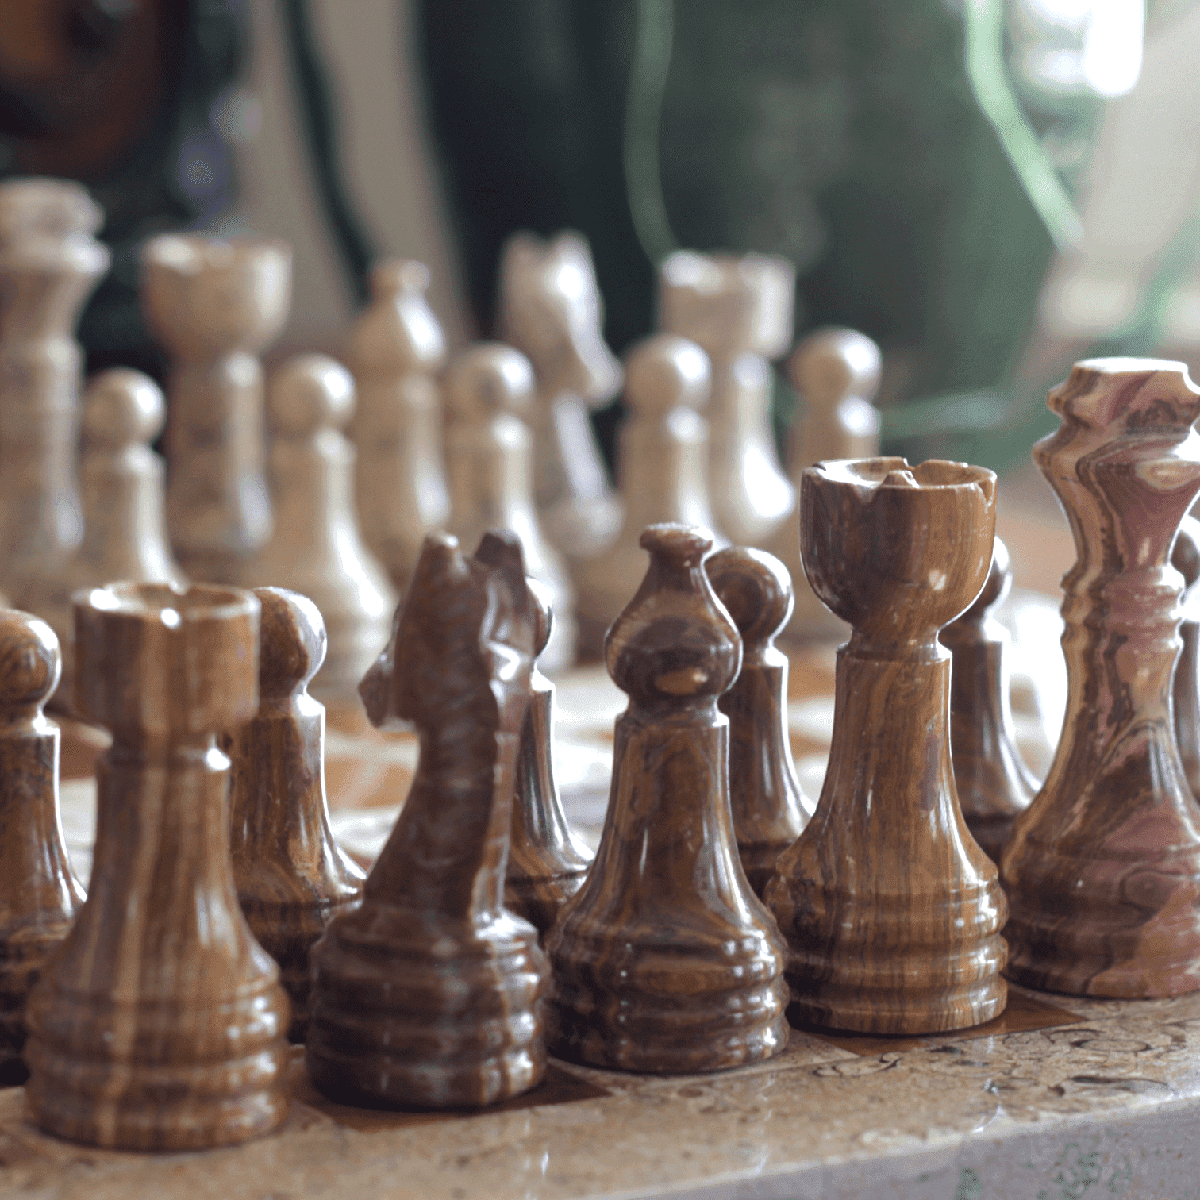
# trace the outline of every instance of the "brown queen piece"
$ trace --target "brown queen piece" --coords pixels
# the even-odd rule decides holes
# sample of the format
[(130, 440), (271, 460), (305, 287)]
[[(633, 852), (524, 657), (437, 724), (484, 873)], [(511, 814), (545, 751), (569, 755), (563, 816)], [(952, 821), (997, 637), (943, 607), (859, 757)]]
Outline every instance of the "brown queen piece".
[(1004, 941), (999, 935), (1007, 911), (994, 865), (969, 836), (954, 786), (947, 723), (950, 654), (937, 640), (939, 630), (975, 600), (988, 574), (994, 535), (996, 476), (983, 468), (933, 460), (912, 468), (900, 457), (826, 462), (806, 470), (801, 484), (801, 552), (815, 594), (854, 628), (850, 641), (838, 651), (834, 725), (829, 765), (815, 814), (795, 844), (781, 856), (765, 897), (789, 943), (788, 978), (800, 1018), (819, 1026), (883, 1034), (918, 1034), (977, 1025), (1001, 1013), (1006, 1002)]
[(555, 975), (548, 1016), (551, 1044), (559, 1054), (599, 1066), (654, 1073), (712, 1071), (764, 1060), (786, 1044), (784, 947), (772, 920), (749, 886), (736, 850), (728, 792), (728, 719), (717, 710), (717, 697), (731, 685), (741, 664), (741, 645), (736, 628), (714, 594), (702, 564), (712, 536), (699, 528), (667, 524), (647, 527), (640, 543), (651, 555), (650, 569), (637, 593), (609, 631), (605, 652), (608, 671), (631, 700), (616, 724), (612, 793), (599, 849), (584, 887), (565, 905), (546, 942)]
[(1063, 579), (1063, 647), (1068, 669), (1068, 699), (1062, 734), (1046, 782), (1028, 810), (1018, 817), (1001, 867), (1013, 914), (1007, 932), (1012, 952), (1009, 973), (1022, 984), (1068, 993), (1131, 998), (1175, 995), (1200, 988), (1200, 816), (1181, 763), (1171, 719), (1171, 677), (1179, 651), (1181, 576), (1167, 563), (1180, 521), (1200, 490), (1200, 436), (1191, 427), (1200, 415), (1200, 394), (1180, 362), (1115, 358), (1077, 362), (1068, 380), (1049, 394), (1049, 406), (1063, 418), (1061, 428), (1034, 446), (1035, 460), (1059, 496), (1075, 537), (1078, 561)]
[(384, 726), (396, 718), (417, 724), (421, 754), (413, 784), (395, 827), (365, 883), (361, 908), (338, 916), (315, 947), (306, 1061), (311, 1078), (326, 1094), (358, 1102), (437, 1107), (475, 1106), (507, 1099), (537, 1084), (546, 1062), (540, 1007), (549, 976), (534, 928), (502, 907), (517, 745), (528, 702), (535, 621), (516, 535), (488, 533), (473, 558), (464, 557), (452, 536), (429, 534), (395, 624), (392, 640), (360, 688), (371, 722)]

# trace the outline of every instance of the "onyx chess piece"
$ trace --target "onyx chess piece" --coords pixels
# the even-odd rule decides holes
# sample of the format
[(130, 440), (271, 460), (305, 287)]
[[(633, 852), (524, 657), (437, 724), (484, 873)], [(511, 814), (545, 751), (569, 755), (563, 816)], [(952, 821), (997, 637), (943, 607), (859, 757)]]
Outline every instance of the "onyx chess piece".
[(1172, 691), (1175, 733), (1181, 760), (1193, 797), (1200, 798), (1200, 586), (1200, 521), (1189, 515), (1182, 519), (1171, 556), (1171, 565), (1183, 575), (1184, 589), (1179, 635), (1182, 643), (1175, 670)]

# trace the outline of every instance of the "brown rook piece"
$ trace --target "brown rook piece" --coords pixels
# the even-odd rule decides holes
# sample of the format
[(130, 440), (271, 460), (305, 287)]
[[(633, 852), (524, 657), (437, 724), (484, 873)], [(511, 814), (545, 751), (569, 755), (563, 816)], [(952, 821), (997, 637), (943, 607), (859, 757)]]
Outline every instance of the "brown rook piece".
[(1181, 576), (1167, 561), (1181, 520), (1200, 490), (1200, 437), (1191, 427), (1200, 414), (1200, 395), (1182, 363), (1118, 358), (1077, 362), (1068, 380), (1049, 394), (1049, 406), (1063, 419), (1059, 431), (1035, 444), (1033, 457), (1060, 497), (1074, 534), (1079, 559), (1063, 580), (1063, 646), (1068, 668), (1068, 696), (1062, 734), (1046, 780), (1029, 809), (1018, 817), (1001, 865), (1012, 914), (1007, 933), (1011, 947), (1010, 976), (1031, 986), (1069, 993), (1113, 997), (1168, 997), (1200, 987), (1200, 817), (1177, 750), (1171, 715), (1171, 679), (1179, 649)]
[(398, 718), (416, 723), (421, 754), (414, 780), (398, 821), (364, 885), (362, 907), (337, 916), (315, 948), (306, 1063), (313, 1081), (330, 1096), (368, 1103), (436, 1107), (476, 1106), (509, 1098), (537, 1084), (547, 1062), (540, 1010), (549, 972), (533, 926), (503, 908), (505, 861), (509, 842), (517, 747), (528, 702), (535, 622), (519, 543), (513, 534), (487, 534), (472, 559), (463, 556), (455, 539), (441, 533), (428, 536), (388, 647), (362, 683), (362, 696), (372, 723), (383, 726)]
[(738, 858), (729, 801), (728, 720), (717, 708), (716, 699), (732, 684), (741, 663), (741, 644), (736, 629), (712, 591), (702, 564), (713, 543), (707, 529), (659, 524), (645, 529), (641, 539), (652, 560), (642, 585), (608, 633), (606, 667), (631, 701), (616, 723), (612, 791), (600, 846), (584, 886), (565, 906), (546, 939), (554, 977), (548, 1013), (551, 1047), (562, 1056), (604, 1067), (646, 1072), (681, 1073), (718, 1070), (766, 1059), (787, 1041), (784, 945), (768, 913), (753, 894)]
[(947, 722), (951, 655), (938, 641), (938, 631), (973, 602), (987, 578), (994, 536), (996, 475), (982, 468), (934, 460), (911, 468), (901, 457), (820, 463), (802, 476), (801, 549), (810, 583), (817, 595), (853, 628), (851, 639), (838, 651), (834, 724), (829, 763), (816, 812), (796, 843), (781, 856), (765, 896), (789, 944), (788, 973), (792, 997), (801, 1020), (824, 1027), (882, 1034), (930, 1033), (980, 1024), (998, 1015), (1006, 1005), (1005, 944), (999, 934), (1007, 912), (996, 869), (967, 831), (954, 785)]
[[(537, 668), (536, 660), (531, 675), (531, 698), (522, 728), (517, 761), (510, 846), (505, 884), (504, 904), (513, 912), (531, 922), (543, 937), (554, 921), (563, 903), (581, 887), (592, 859), (592, 851), (574, 836), (565, 816), (554, 779), (551, 756), (553, 729), (554, 686)], [(541, 654), (550, 636), (553, 614), (543, 588), (531, 579), (527, 583), (534, 610), (535, 626), (534, 655)]]
[(50, 1133), (102, 1147), (143, 1150), (191, 1150), (239, 1142), (274, 1129), (288, 1111), (284, 1082), (288, 1009), (275, 964), (252, 937), (237, 905), (229, 846), (229, 762), (218, 746), (219, 737), (254, 715), (257, 705), (259, 602), (247, 591), (198, 586), (184, 592), (161, 585), (116, 584), (80, 594), (76, 603), (76, 701), (82, 718), (110, 729), (114, 741), (97, 766), (97, 829), (88, 899), (29, 999), (26, 1106), (32, 1121)]
[(1183, 575), (1185, 586), (1180, 634), (1182, 646), (1175, 670), (1172, 692), (1176, 738), (1181, 760), (1193, 798), (1200, 797), (1200, 589), (1196, 586), (1200, 579), (1200, 521), (1187, 515), (1181, 521), (1171, 558), (1172, 565)]
[(799, 788), (786, 721), (788, 659), (773, 643), (792, 611), (792, 586), (786, 570), (780, 560), (760, 550), (732, 547), (713, 554), (706, 562), (707, 575), (717, 596), (732, 617), (743, 643), (742, 669), (732, 687), (721, 696), (717, 705), (730, 721), (730, 799), (739, 855), (750, 884), (760, 899), (780, 854), (795, 841), (812, 815), (814, 804)]
[(17, 1082), (24, 1078), (25, 1009), (27, 997), (48, 955), (66, 935), (85, 895), (72, 871), (63, 842), (59, 816), (59, 727), (43, 715), (42, 706), (58, 682), (61, 665), (56, 636), (46, 622), (14, 610), (0, 610), (0, 1085)]
[(1008, 632), (992, 615), (1011, 587), (1012, 575), (1007, 546), (997, 537), (988, 577), (978, 598), (966, 612), (943, 629), (939, 639), (951, 652), (951, 746), (956, 787), (966, 824), (981, 848), (998, 864), (1016, 814), (1028, 807), (1038, 784), (1017, 751), (1010, 707), (1007, 655), (1010, 639)]
[(255, 589), (261, 608), (258, 714), (232, 736), (231, 837), (234, 878), (240, 907), (256, 939), (279, 964), (281, 981), (291, 1000), (290, 1040), (303, 1041), (307, 1022), (310, 948), (336, 913), (358, 901), (364, 875), (338, 846), (330, 829), (324, 778), (325, 709), (305, 691), (325, 655), (326, 639), (321, 615), (310, 599), (279, 588)]

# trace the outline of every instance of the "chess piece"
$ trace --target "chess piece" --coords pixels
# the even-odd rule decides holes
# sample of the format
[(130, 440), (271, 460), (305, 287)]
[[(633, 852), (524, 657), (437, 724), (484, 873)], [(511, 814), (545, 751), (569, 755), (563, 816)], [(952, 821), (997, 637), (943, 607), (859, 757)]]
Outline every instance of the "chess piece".
[(545, 586), (554, 614), (553, 630), (540, 664), (551, 673), (573, 663), (576, 653), (575, 593), (562, 558), (545, 538), (532, 496), (532, 438), (524, 419), (530, 408), (535, 383), (529, 361), (516, 350), (492, 342), (475, 345), (456, 358), (446, 376), (445, 391), (449, 421), (446, 433), (447, 463), (451, 497), (450, 530), (462, 545), (475, 545), (489, 528), (509, 530), (519, 537), (529, 575)]
[(588, 413), (610, 401), (621, 385), (621, 369), (602, 337), (602, 306), (589, 247), (582, 235), (567, 231), (546, 242), (525, 231), (509, 237), (501, 254), (497, 321), (499, 337), (529, 357), (538, 385), (530, 421), (534, 446), (534, 495), (541, 523), (551, 543), (570, 560), (592, 557), (615, 538), (621, 523), (621, 505), (609, 486)]
[(645, 560), (639, 541), (643, 530), (651, 524), (676, 523), (714, 529), (707, 487), (708, 425), (699, 411), (708, 401), (711, 378), (707, 355), (691, 341), (665, 333), (643, 341), (627, 355), (625, 372), (627, 415), (619, 434), (618, 465), (625, 512), (619, 536), (603, 553), (581, 565), (578, 607), (581, 649), (590, 654), (601, 652), (609, 625), (619, 615), (643, 577)]
[(43, 715), (42, 708), (58, 681), (61, 663), (55, 636), (47, 623), (22, 612), (0, 610), (0, 1085), (21, 1082), (24, 1076), (25, 1009), (27, 998), (49, 954), (66, 935), (85, 895), (70, 866), (63, 840), (59, 808), (59, 727)]
[(693, 340), (709, 355), (712, 373), (710, 406), (709, 487), (716, 527), (735, 543), (763, 546), (784, 523), (794, 528), (795, 491), (779, 464), (770, 423), (773, 380), (769, 361), (783, 354), (792, 339), (795, 266), (783, 259), (754, 254), (735, 256), (679, 251), (666, 258), (660, 268), (661, 329)]
[(742, 659), (738, 632), (713, 593), (701, 563), (713, 542), (708, 530), (659, 524), (643, 531), (642, 544), (652, 558), (642, 585), (608, 633), (605, 662), (613, 679), (631, 700), (616, 724), (611, 797), (599, 849), (583, 888), (568, 902), (545, 940), (554, 975), (547, 1015), (551, 1048), (564, 1057), (607, 1068), (659, 1073), (707, 1072), (757, 1062), (781, 1050), (787, 1041), (784, 946), (769, 915), (750, 889), (737, 855), (729, 799), (728, 722), (715, 703), (735, 679)]
[(561, 804), (552, 769), (554, 685), (537, 668), (536, 658), (544, 649), (550, 636), (554, 615), (541, 586), (531, 579), (527, 584), (534, 612), (534, 661), (530, 681), (530, 702), (522, 727), (516, 767), (510, 846), (506, 872), (504, 902), (508, 909), (532, 923), (543, 938), (565, 901), (582, 887), (593, 853), (572, 833)]
[(76, 477), (76, 452), (79, 382), (84, 352), (72, 335), (81, 308), (110, 262), (110, 251), (93, 237), (103, 220), (102, 212), (80, 185), (49, 179), (21, 179), (0, 184), (0, 477), (0, 581), (19, 608), (41, 613), (79, 541), (82, 528)]
[(429, 534), (387, 648), (362, 683), (362, 696), (372, 722), (381, 727), (398, 718), (416, 723), (421, 747), (416, 776), (394, 828), (365, 883), (361, 908), (337, 916), (313, 951), (313, 980), (306, 1057), (314, 1084), (333, 1097), (358, 1102), (437, 1107), (478, 1106), (515, 1096), (538, 1082), (546, 1063), (540, 1008), (549, 973), (533, 927), (502, 907), (517, 746), (528, 700), (535, 624), (518, 539), (511, 533), (486, 535), (473, 558), (465, 558), (452, 536)]
[(801, 482), (801, 550), (814, 591), (854, 628), (849, 642), (838, 651), (833, 735), (827, 772), (815, 813), (798, 840), (780, 858), (765, 897), (789, 945), (788, 975), (793, 1003), (803, 1020), (822, 1027), (882, 1034), (934, 1033), (984, 1023), (1004, 1010), (1005, 941), (999, 936), (1007, 912), (994, 865), (970, 837), (954, 787), (947, 723), (951, 653), (938, 643), (938, 631), (975, 600), (988, 574), (994, 535), (996, 476), (987, 469), (933, 460), (911, 468), (901, 457), (822, 463), (806, 471)]
[(1011, 640), (1007, 631), (992, 615), (1011, 588), (1012, 574), (1007, 547), (996, 537), (990, 570), (983, 589), (969, 609), (943, 629), (939, 640), (951, 651), (950, 732), (955, 784), (966, 825), (979, 845), (997, 865), (1016, 814), (1026, 809), (1039, 785), (1017, 751), (1010, 704), (1007, 656)]
[(1193, 798), (1200, 798), (1200, 589), (1196, 586), (1200, 579), (1200, 521), (1189, 515), (1182, 519), (1171, 557), (1172, 566), (1183, 576), (1185, 589), (1182, 604), (1182, 614), (1179, 632), (1182, 644), (1174, 675), (1172, 690), (1175, 734), (1181, 761)]
[(86, 389), (83, 400), (80, 475), (84, 528), (82, 541), (43, 607), (43, 614), (57, 635), (62, 649), (64, 672), (55, 700), (70, 709), (74, 678), (73, 648), (74, 624), (71, 596), (75, 591), (115, 580), (185, 586), (186, 582), (173, 558), (164, 530), (163, 463), (149, 445), (162, 429), (164, 418), (163, 396), (156, 383), (138, 371), (116, 368), (98, 374)]
[(235, 1143), (271, 1131), (286, 1115), (287, 1001), (274, 963), (253, 939), (237, 904), (229, 845), (229, 765), (217, 739), (256, 712), (259, 603), (249, 592), (199, 585), (183, 593), (162, 585), (116, 584), (83, 594), (76, 606), (76, 702), (84, 719), (110, 729), (114, 740), (97, 769), (98, 813), (90, 893), (71, 931), (45, 968), (27, 1008), (28, 1114), (42, 1130), (86, 1144), (132, 1150), (190, 1150)]
[[(800, 341), (787, 362), (787, 374), (800, 399), (789, 432), (788, 469), (799, 496), (803, 471), (816, 463), (831, 460), (870, 458), (879, 454), (880, 417), (871, 402), (879, 386), (881, 359), (879, 348), (870, 338), (853, 330), (835, 327), (816, 330)], [(795, 607), (783, 635), (787, 640), (844, 641), (851, 631), (813, 592), (801, 563), (795, 524), (787, 522), (765, 546), (785, 563), (795, 587)]]
[(306, 692), (306, 685), (320, 667), (327, 647), (324, 625), (316, 605), (306, 597), (280, 588), (255, 589), (261, 608), (258, 714), (234, 733), (231, 746), (231, 848), (237, 898), (253, 935), (280, 967), (280, 980), (291, 1000), (290, 1040), (302, 1043), (307, 1024), (310, 949), (335, 914), (358, 902), (364, 874), (337, 845), (329, 824), (324, 771), (325, 709)]
[(790, 616), (793, 590), (784, 565), (773, 556), (754, 548), (729, 547), (709, 557), (705, 567), (714, 591), (736, 625), (743, 647), (742, 667), (734, 684), (718, 699), (718, 707), (729, 719), (729, 776), (733, 827), (743, 868), (754, 893), (761, 898), (780, 854), (795, 841), (811, 816), (815, 805), (801, 791), (792, 755), (786, 719), (788, 659), (774, 644), (774, 638)]
[(326, 703), (353, 699), (359, 682), (386, 642), (396, 599), (385, 572), (363, 546), (356, 522), (353, 492), (354, 452), (341, 431), (352, 414), (355, 402), (354, 383), (349, 371), (328, 357), (313, 354), (294, 357), (271, 376), (267, 396), (270, 437), (268, 477), (275, 520), (271, 538), (256, 558), (242, 569), (253, 584), (285, 587), (308, 597), (317, 605), (327, 630), (328, 654), (311, 687), (315, 699)]
[(352, 327), (349, 358), (359, 398), (349, 432), (356, 448), (355, 498), (362, 537), (369, 551), (384, 565), (397, 592), (404, 593), (427, 531), (444, 525), (450, 513), (444, 476), (441, 403), (435, 376), (446, 360), (443, 332), (425, 298), (430, 272), (421, 262), (389, 259), (376, 265), (371, 274), (372, 302)]
[(143, 248), (141, 267), (141, 299), (147, 325), (174, 358), (169, 381), (166, 455), (169, 466), (166, 517), (169, 536), (181, 566), (192, 579), (229, 584), (247, 582), (243, 569), (267, 541), (271, 527), (271, 512), (263, 471), (262, 368), (257, 355), (279, 335), (289, 313), (292, 252), (284, 242), (243, 239), (228, 241), (202, 235), (169, 234), (150, 239)]
[(1190, 427), (1200, 415), (1200, 395), (1182, 363), (1113, 357), (1076, 363), (1067, 381), (1049, 393), (1049, 405), (1063, 420), (1058, 431), (1034, 445), (1034, 459), (1059, 496), (1075, 537), (1079, 561), (1063, 579), (1063, 647), (1068, 669), (1068, 700), (1061, 738), (1045, 782), (1030, 807), (1017, 817), (1001, 865), (1010, 903), (1010, 977), (1044, 990), (1118, 998), (1173, 996), (1200, 987), (1200, 813), (1188, 787), (1172, 727), (1170, 684), (1179, 648), (1181, 576), (1167, 562), (1180, 522), (1200, 490), (1200, 436)]

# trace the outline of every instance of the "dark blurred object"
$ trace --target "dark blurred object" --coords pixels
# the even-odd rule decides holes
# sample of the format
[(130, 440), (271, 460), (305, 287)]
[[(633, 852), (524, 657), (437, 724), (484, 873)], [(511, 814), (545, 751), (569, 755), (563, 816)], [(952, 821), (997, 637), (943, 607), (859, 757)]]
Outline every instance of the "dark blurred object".
[(49, 175), (75, 179), (87, 186), (107, 215), (100, 236), (114, 251), (113, 267), (84, 311), (79, 330), (89, 372), (117, 364), (135, 366), (161, 378), (163, 359), (146, 332), (137, 306), (137, 246), (145, 237), (167, 230), (196, 227), (217, 228), (234, 199), (230, 142), (239, 139), (249, 100), (233, 88), (248, 38), (244, 0), (5, 0), (0, 35), (0, 176)]

